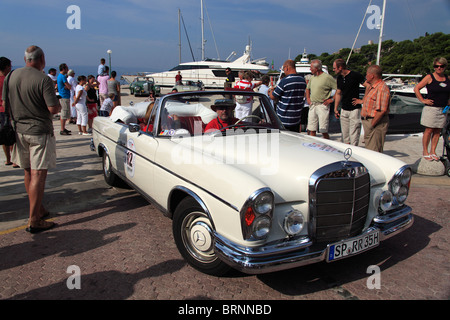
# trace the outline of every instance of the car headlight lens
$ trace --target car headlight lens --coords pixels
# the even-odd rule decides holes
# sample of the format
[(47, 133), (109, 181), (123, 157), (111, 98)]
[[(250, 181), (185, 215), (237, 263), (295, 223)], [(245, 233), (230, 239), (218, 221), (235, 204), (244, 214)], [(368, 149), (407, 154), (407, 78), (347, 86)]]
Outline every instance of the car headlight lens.
[(386, 212), (393, 209), (400, 207), (404, 204), (407, 198), (411, 181), (412, 173), (412, 169), (408, 166), (404, 166), (397, 171), (391, 180), (388, 185), (388, 190), (382, 192), (380, 196), (379, 203), (379, 208), (382, 212)]
[(396, 197), (399, 204), (403, 204), (406, 200), (408, 195), (408, 189), (404, 186), (402, 186), (399, 190)]
[(265, 188), (258, 190), (250, 196), (244, 205), (241, 210), (241, 226), (244, 240), (260, 240), (267, 236), (270, 231), (272, 222), (272, 216), (274, 205), (274, 197), (272, 191), (268, 188)]
[(272, 194), (268, 192), (265, 192), (261, 194), (256, 197), (254, 204), (255, 211), (259, 214), (266, 214), (272, 210), (273, 204), (273, 198)]
[(393, 202), (393, 196), (391, 192), (387, 190), (382, 193), (380, 197), (380, 203), (379, 203), (381, 210), (386, 211), (387, 211), (392, 208)]
[(393, 200), (392, 198), (393, 207), (403, 205), (407, 198), (409, 190), (412, 175), (412, 171), (408, 166), (404, 166), (397, 172), (389, 183), (389, 189), (392, 194)]
[(268, 216), (264, 215), (256, 219), (254, 223), (254, 228), (253, 226), (254, 231), (253, 234), (256, 239), (261, 239), (265, 237), (270, 231), (271, 224), (271, 220)]
[(305, 220), (303, 215), (300, 211), (296, 210), (292, 210), (285, 218), (284, 223), (284, 229), (287, 234), (291, 236), (294, 236), (300, 233), (303, 229)]
[(411, 169), (407, 168), (409, 169), (403, 171), (401, 177), (400, 182), (401, 180), (402, 185), (407, 186), (408, 186), (409, 189), (410, 180), (411, 182), (412, 173)]

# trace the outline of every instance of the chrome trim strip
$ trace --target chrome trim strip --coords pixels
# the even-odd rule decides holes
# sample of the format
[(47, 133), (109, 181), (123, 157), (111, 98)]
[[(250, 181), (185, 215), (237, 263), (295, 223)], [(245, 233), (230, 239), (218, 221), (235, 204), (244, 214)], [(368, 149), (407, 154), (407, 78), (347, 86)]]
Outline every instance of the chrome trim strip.
[(373, 217), (373, 222), (377, 224), (387, 224), (391, 223), (408, 215), (412, 212), (412, 208), (408, 206), (406, 206), (384, 215)]
[[(195, 183), (179, 175), (165, 167), (145, 157), (141, 154), (136, 152), (135, 150), (131, 150), (125, 147), (126, 149), (131, 151), (141, 158), (153, 165), (185, 182), (194, 186), (198, 188), (229, 207), (234, 210), (238, 212), (240, 211), (237, 207), (223, 199), (219, 197), (213, 193), (209, 191)], [(117, 144), (117, 142), (104, 135), (101, 135), (104, 137), (109, 140), (115, 144)], [(120, 175), (120, 177), (124, 180), (129, 181), (127, 178)], [(105, 146), (104, 148), (106, 152), (107, 151)], [(99, 146), (102, 145), (103, 147), (103, 144), (99, 144)], [(143, 133), (144, 134), (148, 135), (149, 134)], [(115, 172), (114, 168), (112, 168)]]

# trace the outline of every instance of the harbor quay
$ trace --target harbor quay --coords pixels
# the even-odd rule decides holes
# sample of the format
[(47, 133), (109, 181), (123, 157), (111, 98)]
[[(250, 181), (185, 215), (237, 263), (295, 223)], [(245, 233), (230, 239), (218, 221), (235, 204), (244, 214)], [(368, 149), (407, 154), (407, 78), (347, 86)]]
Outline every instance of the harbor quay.
[[(450, 177), (414, 174), (407, 203), (412, 207), (415, 220), (413, 226), (399, 235), (380, 244), (377, 248), (354, 257), (331, 263), (319, 263), (289, 270), (261, 275), (246, 275), (236, 272), (220, 278), (201, 273), (190, 267), (179, 253), (173, 240), (171, 221), (135, 191), (127, 187), (115, 188), (108, 186), (103, 179), (101, 158), (89, 149), (90, 137), (77, 135), (65, 136), (57, 135), (57, 167), (49, 171), (43, 203), (50, 212), (49, 218), (57, 224), (54, 229), (33, 236), (25, 231), (28, 217), (28, 201), (23, 182), (23, 169), (0, 165), (0, 300), (75, 299), (104, 300), (172, 300), (180, 303), (168, 306), (168, 313), (176, 315), (182, 305), (185, 313), (189, 312), (187, 300), (206, 301), (234, 301), (242, 305), (251, 300), (269, 300), (257, 304), (266, 311), (276, 313), (275, 301), (291, 302), (298, 300), (448, 300), (450, 296), (450, 283), (447, 266), (450, 256), (449, 207)], [(384, 152), (413, 166), (420, 158), (422, 134), (387, 135)], [(130, 96), (125, 89), (122, 96), (122, 104), (136, 103), (147, 99)], [(59, 133), (59, 121), (54, 119), (55, 132)], [(331, 134), (331, 139), (340, 140), (340, 134)], [(68, 129), (75, 133), (77, 127), (69, 124)], [(441, 140), (437, 153), (443, 153)], [(260, 310), (254, 306), (244, 310)], [(1, 153), (0, 164), (6, 159)]]

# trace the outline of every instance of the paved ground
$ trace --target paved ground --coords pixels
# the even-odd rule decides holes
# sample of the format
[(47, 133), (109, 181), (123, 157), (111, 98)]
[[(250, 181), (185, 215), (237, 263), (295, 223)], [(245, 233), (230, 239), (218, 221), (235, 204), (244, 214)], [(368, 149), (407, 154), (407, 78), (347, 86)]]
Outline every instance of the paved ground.
[[(376, 249), (355, 257), (330, 264), (322, 263), (281, 272), (256, 276), (245, 275), (235, 272), (221, 279), (197, 272), (186, 264), (177, 250), (171, 234), (171, 222), (133, 190), (109, 188), (102, 179), (100, 158), (89, 150), (89, 136), (61, 136), (57, 134), (58, 167), (49, 173), (44, 201), (57, 225), (53, 230), (37, 235), (31, 235), (24, 231), (28, 213), (28, 204), (23, 185), (23, 170), (0, 165), (0, 299), (135, 299), (178, 300), (185, 299), (208, 300), (339, 300), (358, 299), (367, 300), (428, 299), (446, 300), (450, 298), (449, 255), (450, 178), (414, 175), (408, 203), (415, 213), (415, 223), (411, 228), (398, 236), (384, 242)], [(421, 135), (409, 136), (388, 136), (385, 152), (412, 165), (420, 156)], [(371, 274), (367, 268), (377, 264), (381, 270), (381, 289), (368, 289), (367, 282)], [(75, 284), (70, 266), (77, 266), (81, 275), (81, 289), (69, 290), (67, 284)], [(55, 132), (59, 132), (58, 121), (54, 121)], [(0, 164), (5, 161), (1, 153)], [(77, 131), (72, 124), (69, 129)]]

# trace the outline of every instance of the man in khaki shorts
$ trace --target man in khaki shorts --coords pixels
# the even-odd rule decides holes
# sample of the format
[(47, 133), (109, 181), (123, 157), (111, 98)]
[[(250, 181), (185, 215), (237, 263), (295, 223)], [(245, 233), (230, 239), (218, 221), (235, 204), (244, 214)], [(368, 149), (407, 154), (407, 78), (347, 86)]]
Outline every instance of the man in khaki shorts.
[(51, 115), (59, 113), (61, 108), (56, 96), (52, 80), (41, 71), (45, 68), (45, 55), (41, 48), (34, 46), (29, 46), (25, 52), (25, 67), (18, 69), (9, 74), (5, 81), (3, 92), (3, 100), (8, 95), (13, 120), (17, 134), (17, 140), (12, 154), (13, 161), (20, 165), (24, 170), (24, 181), (29, 200), (30, 209), (28, 226), (26, 230), (32, 234), (53, 228), (54, 223), (43, 219), (48, 213), (42, 204), (47, 173), (48, 169), (56, 167), (56, 143)]
[(305, 92), (307, 101), (309, 105), (308, 122), (307, 129), (309, 135), (315, 136), (317, 131), (323, 134), (323, 138), (329, 139), (328, 129), (329, 127), (329, 106), (334, 100), (332, 97), (332, 91), (337, 89), (336, 81), (332, 76), (322, 70), (322, 64), (320, 60), (312, 60), (310, 69), (313, 75), (308, 82), (307, 87)]

